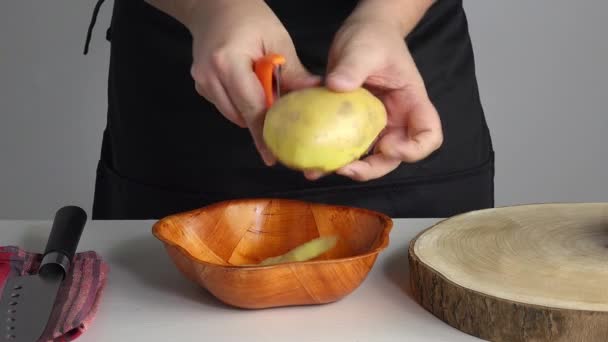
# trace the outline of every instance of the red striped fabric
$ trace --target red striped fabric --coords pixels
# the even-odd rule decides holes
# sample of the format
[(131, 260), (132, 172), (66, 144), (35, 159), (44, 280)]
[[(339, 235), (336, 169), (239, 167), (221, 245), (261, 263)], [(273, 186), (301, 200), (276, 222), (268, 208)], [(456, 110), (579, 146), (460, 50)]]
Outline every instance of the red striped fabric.
[[(109, 267), (98, 254), (92, 251), (75, 254), (70, 272), (60, 288), (55, 306), (43, 337), (39, 342), (50, 342), (73, 341), (84, 333), (93, 321), (99, 305), (105, 286)], [(0, 247), (0, 289), (3, 289), (5, 282), (8, 277), (35, 273), (42, 258), (41, 254), (28, 252), (14, 246)]]

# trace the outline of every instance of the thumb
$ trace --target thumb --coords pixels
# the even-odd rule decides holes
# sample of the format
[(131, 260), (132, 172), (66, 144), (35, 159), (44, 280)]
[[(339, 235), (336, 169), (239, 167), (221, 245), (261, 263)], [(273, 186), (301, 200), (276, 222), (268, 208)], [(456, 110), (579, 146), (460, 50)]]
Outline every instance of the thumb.
[(287, 91), (295, 90), (315, 86), (321, 84), (321, 77), (313, 74), (303, 65), (295, 51), (290, 49), (291, 51), (285, 55), (286, 61), (281, 70), (281, 88)]
[(351, 45), (347, 45), (340, 51), (335, 54), (326, 78), (325, 83), (328, 88), (335, 91), (347, 91), (354, 90), (362, 86), (370, 75), (377, 67), (379, 60), (379, 54), (372, 51), (365, 53), (361, 53), (361, 49), (354, 49)]

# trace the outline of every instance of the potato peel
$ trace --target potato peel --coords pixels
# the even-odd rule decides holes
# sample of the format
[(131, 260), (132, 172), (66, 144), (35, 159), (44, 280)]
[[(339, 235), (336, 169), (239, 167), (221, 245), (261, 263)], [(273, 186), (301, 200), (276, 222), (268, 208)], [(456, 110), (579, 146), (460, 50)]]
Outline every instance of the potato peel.
[(278, 256), (266, 258), (257, 265), (264, 266), (293, 262), (299, 262), (311, 260), (323, 254), (333, 248), (337, 242), (337, 236), (323, 236), (312, 240), (298, 246), (284, 254)]

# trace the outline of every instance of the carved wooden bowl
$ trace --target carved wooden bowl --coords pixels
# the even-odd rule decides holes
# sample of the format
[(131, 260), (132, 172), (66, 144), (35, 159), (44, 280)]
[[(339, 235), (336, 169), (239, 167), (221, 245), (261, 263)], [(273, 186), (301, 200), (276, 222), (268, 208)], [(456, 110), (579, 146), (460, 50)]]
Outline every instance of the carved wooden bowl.
[[(245, 199), (221, 202), (198, 209), (165, 217), (154, 224), (152, 231), (155, 237), (162, 241), (170, 257), (176, 266), (186, 277), (202, 286), (221, 301), (231, 306), (253, 309), (299, 305), (324, 304), (339, 300), (351, 293), (364, 281), (375, 262), (377, 257), (389, 244), (389, 234), (393, 224), (390, 218), (380, 213), (363, 209), (283, 199)], [(337, 243), (332, 249), (312, 260), (263, 266), (255, 265), (266, 258), (283, 254), (299, 245), (318, 237), (337, 234)]]

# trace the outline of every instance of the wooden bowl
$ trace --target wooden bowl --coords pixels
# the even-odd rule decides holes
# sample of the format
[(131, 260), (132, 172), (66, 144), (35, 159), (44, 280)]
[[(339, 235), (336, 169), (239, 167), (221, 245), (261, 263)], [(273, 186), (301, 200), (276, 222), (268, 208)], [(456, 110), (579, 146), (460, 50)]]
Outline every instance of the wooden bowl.
[[(389, 234), (393, 224), (390, 218), (380, 213), (363, 209), (283, 199), (244, 199), (221, 202), (198, 209), (165, 217), (154, 224), (152, 231), (154, 236), (162, 241), (171, 259), (184, 276), (199, 284), (224, 303), (236, 307), (254, 309), (285, 306), (319, 304), (334, 302), (348, 295), (362, 283), (373, 266), (377, 257), (389, 244)], [(318, 237), (337, 234), (338, 240), (335, 247), (313, 260), (264, 266), (254, 265), (269, 257), (280, 255), (297, 246)]]

